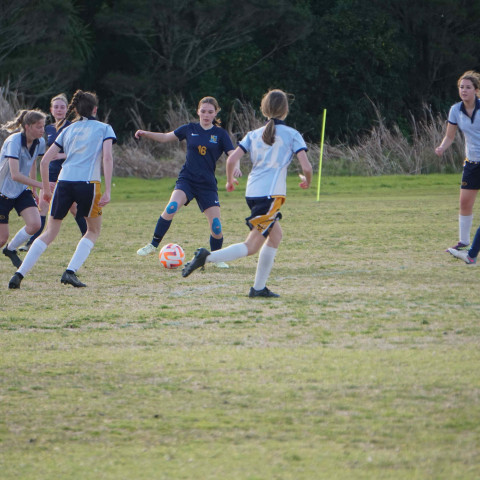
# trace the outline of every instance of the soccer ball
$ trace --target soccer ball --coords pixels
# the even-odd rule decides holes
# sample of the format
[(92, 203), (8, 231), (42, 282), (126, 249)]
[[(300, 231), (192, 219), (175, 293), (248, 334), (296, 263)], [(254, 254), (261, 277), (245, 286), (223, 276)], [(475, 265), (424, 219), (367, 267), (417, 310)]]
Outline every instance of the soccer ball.
[(169, 243), (162, 248), (159, 253), (159, 259), (161, 263), (165, 268), (170, 269), (174, 269), (179, 267), (183, 265), (184, 261), (185, 255), (184, 251), (180, 245), (172, 243)]

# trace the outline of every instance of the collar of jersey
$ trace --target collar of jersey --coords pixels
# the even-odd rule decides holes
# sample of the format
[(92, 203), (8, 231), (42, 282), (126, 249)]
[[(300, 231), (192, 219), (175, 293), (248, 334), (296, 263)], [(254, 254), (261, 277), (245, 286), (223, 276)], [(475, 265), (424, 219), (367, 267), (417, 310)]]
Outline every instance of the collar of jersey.
[[(21, 134), (21, 138), (22, 146), (27, 147), (27, 141), (25, 133), (22, 132)], [(39, 145), (39, 139), (35, 139), (33, 140), (31, 148), (33, 148), (33, 150), (38, 143)]]
[[(477, 112), (480, 108), (480, 99), (477, 97), (475, 100), (475, 105), (474, 110), (471, 117), (471, 122), (473, 123), (475, 116)], [(463, 102), (462, 100), (460, 108), (461, 112), (468, 116)]]

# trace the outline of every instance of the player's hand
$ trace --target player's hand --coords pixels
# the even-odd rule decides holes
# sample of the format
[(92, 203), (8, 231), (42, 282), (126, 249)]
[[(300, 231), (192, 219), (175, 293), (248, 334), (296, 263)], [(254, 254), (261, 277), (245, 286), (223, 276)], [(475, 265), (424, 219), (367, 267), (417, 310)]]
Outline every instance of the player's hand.
[(43, 194), (43, 199), (46, 203), (50, 203), (52, 196), (52, 192), (51, 192), (48, 190), (44, 189), (42, 190)]
[(445, 149), (442, 147), (440, 146), (435, 149), (435, 152), (437, 156), (442, 156), (444, 152)]
[(111, 200), (110, 195), (110, 194), (106, 192), (101, 197), (98, 204), (100, 206), (98, 207), (103, 207), (107, 205), (110, 201)]
[(228, 182), (227, 180), (226, 187), (227, 192), (231, 192), (235, 190), (235, 185), (237, 185), (240, 183), (235, 179), (234, 178), (232, 182)]
[(242, 171), (238, 168), (234, 168), (233, 175), (236, 178), (241, 177), (243, 175)]
[(49, 182), (50, 188), (51, 193), (53, 194), (54, 191), (56, 186), (56, 182)]
[(144, 136), (146, 132), (142, 130), (137, 130), (135, 133), (135, 138), (139, 139), (143, 136)]
[(299, 177), (301, 181), (299, 184), (300, 188), (304, 189), (308, 189), (310, 185), (308, 184), (305, 176), (301, 174), (299, 174)]

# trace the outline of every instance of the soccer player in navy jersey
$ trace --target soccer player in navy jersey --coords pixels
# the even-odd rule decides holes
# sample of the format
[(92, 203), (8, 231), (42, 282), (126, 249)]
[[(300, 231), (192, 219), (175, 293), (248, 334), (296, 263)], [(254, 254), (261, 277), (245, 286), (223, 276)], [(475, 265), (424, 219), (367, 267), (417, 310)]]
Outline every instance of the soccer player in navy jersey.
[[(220, 108), (216, 99), (212, 97), (204, 97), (199, 102), (197, 112), (200, 122), (185, 124), (173, 131), (165, 133), (137, 130), (135, 134), (136, 139), (145, 138), (162, 143), (185, 139), (187, 147), (186, 160), (180, 172), (168, 204), (158, 219), (151, 242), (137, 251), (139, 256), (146, 256), (155, 252), (169, 228), (174, 217), (181, 207), (189, 204), (191, 200), (195, 199), (201, 211), (205, 214), (210, 226), (210, 247), (212, 251), (219, 250), (223, 244), (223, 237), (217, 183), (215, 175), (216, 164), (223, 153), (229, 155), (233, 152), (234, 148), (228, 133), (218, 126), (219, 122), (216, 118)], [(241, 175), (240, 169), (235, 168), (233, 173), (236, 177)], [(224, 262), (218, 262), (217, 266), (224, 268), (229, 268)]]
[[(40, 167), (44, 200), (51, 204), (46, 230), (34, 241), (20, 267), (10, 280), (8, 287), (12, 289), (18, 289), (23, 279), (58, 234), (63, 220), (73, 204), (77, 204), (78, 214), (86, 218), (87, 231), (80, 241), (68, 265), (61, 278), (61, 283), (79, 287), (87, 286), (78, 279), (76, 272), (86, 260), (100, 234), (102, 221), (102, 208), (110, 202), (113, 167), (112, 145), (116, 140), (116, 136), (111, 126), (96, 119), (98, 100), (94, 93), (77, 90), (74, 95), (67, 110), (66, 119), (75, 112), (76, 117), (70, 126), (62, 131), (42, 159)], [(57, 184), (52, 196), (49, 180), (49, 164), (62, 148), (67, 156), (59, 175)], [(101, 168), (103, 164), (105, 191), (101, 193)]]
[[(66, 95), (62, 93), (52, 98), (50, 104), (50, 112), (54, 122), (45, 126), (45, 132), (47, 136), (47, 149), (51, 146), (61, 131), (72, 123), (66, 120), (57, 131), (56, 125), (60, 122), (64, 121), (68, 106), (68, 101)], [(63, 163), (66, 157), (62, 149), (49, 164), (49, 180), (52, 193), (55, 187)], [(25, 245), (19, 248), (20, 251), (28, 251), (32, 243), (43, 231), (49, 206), (43, 199), (42, 191), (39, 195), (39, 207), (41, 222), (41, 227), (28, 241)], [(80, 230), (82, 236), (86, 233), (87, 227), (85, 217), (76, 217), (77, 210), (75, 204), (71, 207), (70, 211), (75, 218)]]
[(251, 231), (244, 242), (231, 245), (218, 251), (210, 252), (204, 248), (197, 249), (194, 258), (182, 269), (182, 275), (186, 277), (206, 263), (222, 261), (230, 261), (254, 254), (260, 250), (254, 284), (249, 291), (249, 297), (280, 297), (266, 286), (282, 236), (282, 231), (279, 221), (281, 217), (280, 209), (286, 198), (286, 183), (287, 171), (294, 155), (296, 155), (303, 172), (299, 186), (304, 189), (309, 188), (312, 177), (312, 167), (306, 155), (307, 147), (300, 133), (284, 123), (289, 111), (288, 98), (283, 90), (274, 89), (266, 93), (262, 99), (261, 106), (262, 113), (268, 120), (266, 125), (258, 129), (248, 132), (227, 160), (227, 191), (232, 191), (238, 182), (234, 177), (233, 172), (243, 154), (249, 152), (252, 163), (252, 168), (249, 175), (246, 190), (246, 200), (252, 214), (245, 220)]
[[(40, 226), (40, 217), (37, 206), (35, 193), (26, 187), (41, 188), (42, 184), (36, 179), (36, 159), (44, 154), (45, 148), (44, 132), (46, 115), (38, 110), (22, 110), (14, 120), (2, 125), (2, 129), (13, 133), (5, 140), (0, 153), (0, 247), (6, 244), (9, 236), (9, 214), (14, 207), (17, 214), (23, 218), (25, 225), (3, 249), (3, 254), (9, 258), (15, 267), (19, 267), (22, 263), (15, 250), (36, 232)], [(21, 128), (20, 132), (15, 131)]]

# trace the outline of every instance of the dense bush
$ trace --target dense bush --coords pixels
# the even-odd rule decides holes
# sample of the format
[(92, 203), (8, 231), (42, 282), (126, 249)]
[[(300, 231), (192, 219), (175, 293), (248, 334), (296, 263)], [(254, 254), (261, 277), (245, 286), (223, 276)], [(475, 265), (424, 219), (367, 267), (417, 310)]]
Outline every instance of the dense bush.
[[(409, 130), (414, 134), (406, 135), (395, 123), (391, 128), (387, 127), (379, 109), (375, 107), (377, 119), (370, 131), (358, 137), (354, 143), (325, 143), (323, 151), (322, 175), (371, 175), (394, 174), (414, 174), (440, 172), (454, 172), (460, 170), (464, 153), (463, 139), (459, 133), (454, 143), (440, 159), (434, 153), (434, 148), (440, 143), (445, 131), (445, 117), (433, 114), (425, 105), (421, 120), (417, 120), (412, 116)], [(130, 135), (114, 146), (115, 160), (115, 176), (134, 176), (146, 178), (176, 177), (185, 159), (184, 142), (175, 142), (164, 144), (146, 140), (135, 140), (133, 134), (137, 128), (152, 129), (151, 125), (146, 125), (136, 111), (130, 111), (132, 128)], [(259, 127), (263, 122), (261, 114), (250, 105), (237, 101), (228, 115), (229, 121), (224, 124), (235, 145), (249, 130)], [(181, 97), (176, 97), (174, 101), (170, 102), (163, 121), (166, 126), (166, 131), (170, 131), (183, 124), (195, 120), (195, 113), (190, 111)], [(20, 107), (25, 108), (25, 100), (4, 87), (0, 92), (0, 120), (2, 124), (14, 117)], [(308, 142), (308, 156), (317, 173), (320, 154), (320, 144)], [(244, 161), (241, 166), (246, 174), (249, 169), (249, 163)], [(1, 142), (8, 134), (4, 131), (0, 131)], [(295, 172), (298, 165), (293, 161), (291, 168)]]
[[(388, 129), (380, 112), (376, 107), (377, 121), (370, 131), (357, 138), (355, 143), (325, 143), (323, 152), (322, 175), (364, 175), (442, 173), (451, 173), (460, 170), (464, 154), (464, 145), (462, 137), (459, 133), (454, 143), (440, 159), (435, 155), (434, 148), (439, 145), (444, 135), (446, 122), (440, 115), (433, 115), (425, 105), (421, 121), (411, 117), (410, 130), (414, 133), (408, 136), (395, 124)], [(116, 147), (116, 175), (133, 175), (148, 178), (175, 176), (186, 158), (182, 143), (160, 144), (143, 140), (139, 142), (131, 139)], [(258, 127), (262, 124), (261, 115), (252, 107), (237, 101), (229, 116), (230, 120), (226, 127), (234, 143), (239, 140), (250, 130)], [(166, 119), (169, 131), (184, 123), (193, 119), (182, 100), (177, 99), (177, 104), (170, 104)], [(308, 156), (316, 172), (318, 172), (320, 153), (320, 144), (308, 142)], [(249, 169), (248, 162), (243, 162), (242, 167), (247, 173)], [(294, 161), (291, 166), (292, 172), (297, 170), (297, 165)]]
[(425, 104), (435, 114), (445, 116), (449, 106), (457, 99), (456, 80), (464, 70), (478, 69), (480, 3), (463, 0), (431, 0), (427, 3), (411, 0), (248, 0), (78, 0), (18, 0), (0, 4), (0, 85), (10, 84), (12, 89), (20, 92), (29, 106), (48, 109), (49, 98), (63, 90), (70, 96), (77, 88), (96, 91), (100, 95), (102, 112), (110, 112), (109, 119), (122, 142), (129, 137), (134, 126), (132, 111), (155, 129), (164, 130), (169, 127), (164, 118), (171, 100), (180, 95), (193, 108), (202, 96), (213, 95), (220, 101), (224, 123), (231, 124), (230, 114), (238, 99), (244, 104), (258, 105), (262, 94), (271, 87), (282, 88), (295, 95), (289, 119), (311, 142), (319, 142), (324, 108), (328, 111), (327, 138), (330, 144), (339, 143), (355, 144), (358, 138), (369, 134), (378, 121), (371, 99), (381, 112), (384, 125), (393, 132), (397, 126), (408, 138), (413, 134), (411, 117), (421, 118)]

